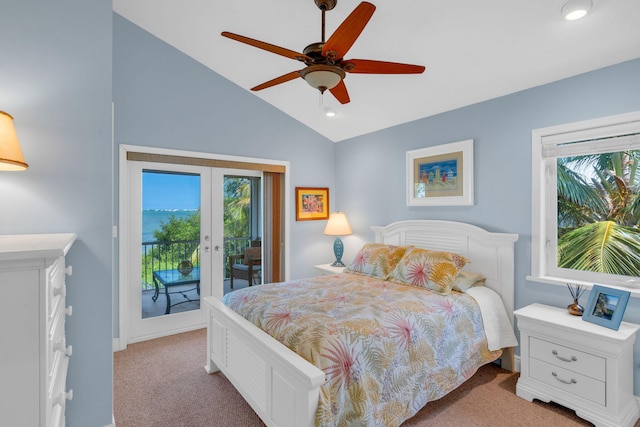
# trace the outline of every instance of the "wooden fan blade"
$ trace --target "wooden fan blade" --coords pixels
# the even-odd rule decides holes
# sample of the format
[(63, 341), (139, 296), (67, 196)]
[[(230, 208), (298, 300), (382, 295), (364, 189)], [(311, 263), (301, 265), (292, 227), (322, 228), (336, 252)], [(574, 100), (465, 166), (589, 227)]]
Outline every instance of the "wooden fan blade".
[(261, 49), (262, 49), (285, 57), (301, 61), (307, 60), (311, 60), (311, 58), (304, 54), (264, 42), (247, 37), (224, 31), (220, 34), (223, 36)]
[(350, 102), (350, 99), (344, 80), (341, 80), (340, 83), (330, 90), (332, 94), (341, 104), (345, 104)]
[(381, 74), (419, 74), (424, 72), (425, 66), (390, 62), (371, 60), (353, 59), (343, 61), (342, 65), (344, 70), (350, 73)]
[(342, 23), (325, 43), (322, 50), (322, 55), (327, 58), (334, 60), (341, 58), (347, 53), (363, 30), (373, 14), (376, 8), (373, 4), (366, 2), (361, 2)]
[(254, 87), (249, 90), (254, 91), (258, 91), (264, 89), (283, 83), (290, 81), (296, 78), (301, 77), (299, 71), (294, 71), (276, 78)]

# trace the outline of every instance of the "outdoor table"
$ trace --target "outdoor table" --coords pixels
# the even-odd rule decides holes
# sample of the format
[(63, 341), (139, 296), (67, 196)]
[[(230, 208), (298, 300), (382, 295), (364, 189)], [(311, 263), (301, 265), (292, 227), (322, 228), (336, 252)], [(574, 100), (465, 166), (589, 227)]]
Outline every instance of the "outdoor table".
[[(153, 301), (156, 301), (159, 295), (159, 284), (163, 284), (166, 297), (166, 309), (165, 314), (170, 314), (171, 307), (177, 305), (188, 302), (200, 301), (198, 299), (192, 299), (185, 293), (196, 290), (199, 297), (200, 293), (200, 267), (194, 267), (192, 271), (187, 275), (182, 275), (177, 269), (153, 271), (153, 277), (155, 288), (154, 296), (152, 297)], [(188, 284), (195, 284), (196, 286), (190, 289), (170, 292), (169, 288), (173, 286), (187, 285)], [(175, 294), (177, 293), (181, 294), (185, 300), (172, 304), (171, 305), (170, 294)]]

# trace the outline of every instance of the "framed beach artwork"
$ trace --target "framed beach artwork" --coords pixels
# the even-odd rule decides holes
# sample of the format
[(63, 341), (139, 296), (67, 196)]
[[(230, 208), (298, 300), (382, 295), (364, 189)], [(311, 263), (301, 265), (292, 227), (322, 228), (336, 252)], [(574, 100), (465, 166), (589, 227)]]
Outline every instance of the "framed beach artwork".
[(325, 220), (329, 218), (329, 188), (296, 187), (296, 221), (311, 220)]
[(408, 206), (454, 206), (473, 205), (473, 140), (471, 139), (406, 152), (406, 158), (406, 198)]
[(610, 288), (598, 285), (593, 285), (589, 298), (582, 317), (583, 320), (603, 326), (611, 329), (618, 330), (620, 326), (630, 296), (630, 292), (618, 289)]

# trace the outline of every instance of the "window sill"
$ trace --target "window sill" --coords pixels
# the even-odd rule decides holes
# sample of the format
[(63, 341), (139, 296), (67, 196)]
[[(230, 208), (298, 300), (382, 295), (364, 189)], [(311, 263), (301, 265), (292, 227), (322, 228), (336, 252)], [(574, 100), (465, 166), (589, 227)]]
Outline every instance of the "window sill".
[[(594, 283), (571, 279), (571, 280), (548, 276), (526, 276), (526, 280), (533, 282), (548, 284), (566, 287), (567, 283), (576, 284), (584, 286), (588, 289), (591, 289)], [(640, 281), (636, 280), (631, 283), (623, 285), (613, 285), (604, 283), (601, 285), (630, 292), (632, 298), (640, 298)]]

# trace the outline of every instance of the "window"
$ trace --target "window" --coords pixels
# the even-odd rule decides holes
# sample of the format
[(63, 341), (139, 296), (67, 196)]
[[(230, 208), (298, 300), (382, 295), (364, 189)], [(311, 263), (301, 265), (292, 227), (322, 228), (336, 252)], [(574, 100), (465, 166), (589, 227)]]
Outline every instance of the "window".
[(592, 284), (599, 283), (617, 286), (640, 285), (640, 122), (640, 112), (536, 130), (532, 131), (532, 277), (528, 279), (563, 285), (568, 282)]

